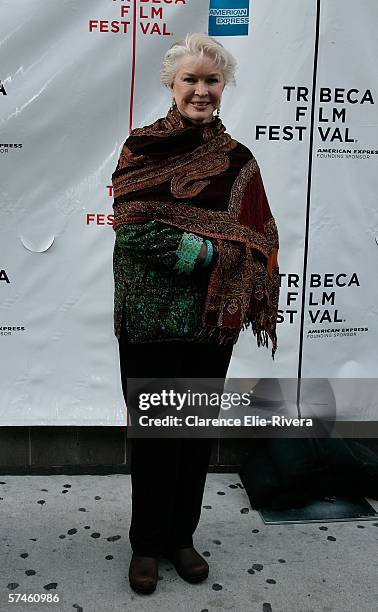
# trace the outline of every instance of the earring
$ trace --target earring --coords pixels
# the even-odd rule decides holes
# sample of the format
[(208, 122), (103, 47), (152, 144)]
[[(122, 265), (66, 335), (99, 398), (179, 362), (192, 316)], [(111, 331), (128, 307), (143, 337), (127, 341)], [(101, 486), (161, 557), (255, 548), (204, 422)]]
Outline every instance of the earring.
[(174, 109), (177, 105), (175, 100), (173, 97), (172, 102), (170, 107), (170, 111), (173, 111)]
[(217, 107), (215, 111), (215, 117), (218, 118), (220, 117), (220, 107)]

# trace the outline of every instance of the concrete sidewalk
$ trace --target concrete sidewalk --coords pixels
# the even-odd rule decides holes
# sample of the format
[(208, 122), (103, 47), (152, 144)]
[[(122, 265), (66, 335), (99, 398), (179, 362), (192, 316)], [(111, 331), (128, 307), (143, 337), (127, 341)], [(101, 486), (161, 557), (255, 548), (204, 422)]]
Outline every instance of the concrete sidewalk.
[[(131, 552), (128, 540), (130, 512), (130, 475), (97, 476), (0, 476), (1, 550), (0, 612), (20, 611), (111, 612), (115, 611), (142, 612), (188, 611), (193, 612), (231, 611), (242, 612), (376, 612), (378, 608), (377, 551), (378, 521), (371, 521), (265, 526), (258, 513), (249, 509), (249, 501), (236, 474), (208, 474), (202, 516), (195, 540), (198, 551), (205, 555), (210, 565), (210, 578), (198, 585), (190, 585), (180, 579), (169, 562), (161, 559), (159, 584), (154, 594), (147, 596), (136, 595), (129, 587), (127, 577)], [(59, 595), (59, 602), (11, 603), (8, 595), (29, 594)], [(369, 500), (377, 510), (378, 502)]]

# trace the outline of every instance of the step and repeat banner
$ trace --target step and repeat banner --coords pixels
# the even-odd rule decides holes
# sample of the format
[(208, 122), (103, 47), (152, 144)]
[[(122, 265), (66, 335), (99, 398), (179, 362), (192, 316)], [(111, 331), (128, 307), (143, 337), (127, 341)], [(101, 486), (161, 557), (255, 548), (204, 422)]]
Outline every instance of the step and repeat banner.
[(259, 162), (269, 201), (279, 229), (281, 286), (278, 332), (279, 349), (273, 362), (270, 350), (258, 348), (251, 332), (243, 332), (234, 350), (229, 377), (256, 379), (301, 379), (301, 409), (322, 403), (323, 394), (344, 397), (342, 418), (376, 420), (374, 381), (378, 365), (378, 216), (377, 197), (378, 167), (377, 68), (378, 40), (376, 34), (378, 6), (374, 0), (150, 0), (0, 0), (0, 174), (1, 223), (0, 284), (1, 425), (125, 425), (126, 417), (120, 382), (117, 341), (113, 333), (113, 297), (112, 252), (114, 243), (111, 178), (123, 143), (131, 128), (147, 124), (166, 114), (171, 98), (159, 81), (160, 63), (169, 46), (188, 32), (206, 32), (220, 40), (238, 59), (237, 85), (226, 88), (220, 114), (229, 134), (249, 147)]

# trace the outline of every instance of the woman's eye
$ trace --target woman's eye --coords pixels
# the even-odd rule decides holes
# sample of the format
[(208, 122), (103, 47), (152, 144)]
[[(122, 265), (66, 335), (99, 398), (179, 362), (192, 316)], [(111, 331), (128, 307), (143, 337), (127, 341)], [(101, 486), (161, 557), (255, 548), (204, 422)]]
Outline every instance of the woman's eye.
[[(196, 81), (196, 79), (192, 77), (184, 77), (184, 82), (191, 83), (195, 83)], [(207, 83), (210, 84), (218, 83), (220, 79), (216, 78), (209, 78), (208, 80), (207, 78)]]

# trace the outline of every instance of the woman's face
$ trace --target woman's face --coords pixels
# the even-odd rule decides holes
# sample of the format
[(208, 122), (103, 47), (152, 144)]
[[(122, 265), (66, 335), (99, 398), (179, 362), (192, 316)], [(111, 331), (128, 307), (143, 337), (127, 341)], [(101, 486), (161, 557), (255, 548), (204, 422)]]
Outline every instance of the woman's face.
[(179, 67), (171, 87), (173, 97), (181, 114), (195, 123), (207, 123), (213, 120), (213, 111), (220, 107), (222, 93), (225, 85), (223, 75), (216, 66), (215, 62), (208, 56), (199, 57), (193, 56), (186, 56), (180, 60)]

